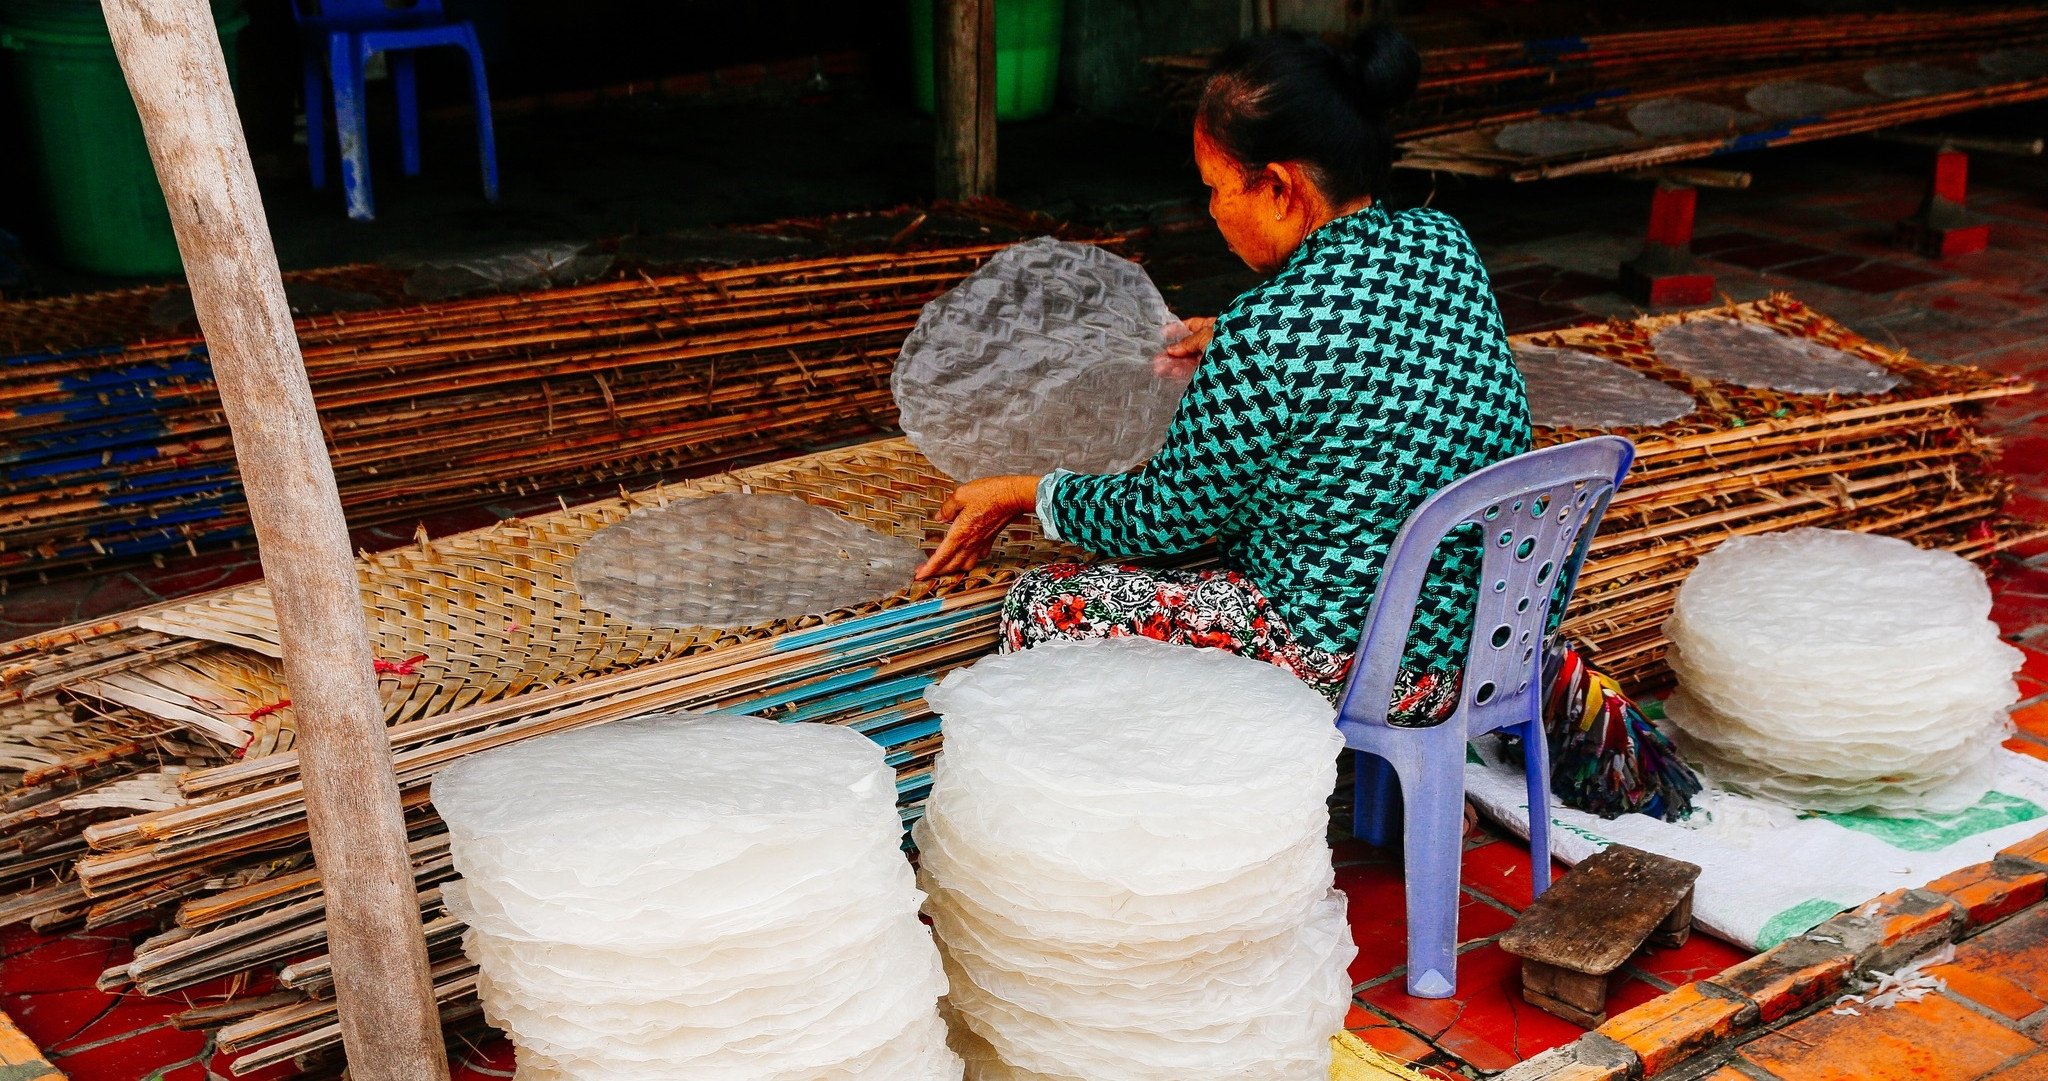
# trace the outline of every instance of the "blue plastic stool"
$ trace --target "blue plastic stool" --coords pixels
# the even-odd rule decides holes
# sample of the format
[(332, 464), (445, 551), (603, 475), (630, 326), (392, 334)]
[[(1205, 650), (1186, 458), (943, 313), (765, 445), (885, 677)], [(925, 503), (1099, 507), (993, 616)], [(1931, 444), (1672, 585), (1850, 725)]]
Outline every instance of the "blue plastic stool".
[[(1620, 437), (1604, 436), (1523, 454), (1452, 483), (1426, 500), (1407, 521), (1390, 549), (1337, 719), (1347, 745), (1357, 751), (1355, 833), (1372, 844), (1390, 844), (1397, 815), (1402, 828), (1409, 941), (1407, 989), (1414, 997), (1447, 998), (1455, 991), (1455, 954), (1467, 741), (1504, 728), (1521, 736), (1525, 752), (1534, 893), (1549, 885), (1549, 760), (1542, 718), (1544, 655), (1554, 599), (1568, 600), (1598, 524), (1635, 455), (1632, 443)], [(1485, 543), (1473, 636), (1468, 646), (1463, 687), (1454, 715), (1430, 728), (1389, 726), (1386, 711), (1430, 562), (1445, 536), (1466, 526), (1477, 527)]]
[[(364, 69), (371, 55), (387, 52), (397, 97), (404, 173), (415, 177), (421, 170), (417, 94), (413, 50), (435, 47), (462, 48), (469, 61), (485, 198), (495, 203), (499, 190), (491, 107), (481, 48), (471, 22), (446, 18), (439, 0), (413, 0), (405, 6), (388, 6), (385, 0), (295, 0), (292, 8), (306, 41), (304, 90), (311, 182), (316, 191), (325, 187), (327, 145), (324, 124), (328, 87), (331, 83), (344, 189), (350, 218), (364, 222), (374, 218), (366, 130)], [(307, 12), (306, 5), (317, 2), (317, 13)]]

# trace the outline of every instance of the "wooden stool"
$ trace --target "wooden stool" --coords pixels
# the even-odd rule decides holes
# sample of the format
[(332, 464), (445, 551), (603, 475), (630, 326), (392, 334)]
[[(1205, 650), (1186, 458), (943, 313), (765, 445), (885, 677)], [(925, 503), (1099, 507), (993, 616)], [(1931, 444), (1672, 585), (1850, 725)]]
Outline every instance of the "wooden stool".
[(1504, 951), (1523, 958), (1523, 997), (1543, 1010), (1589, 1028), (1604, 1024), (1609, 975), (1647, 943), (1674, 948), (1689, 939), (1694, 885), (1701, 869), (1696, 865), (1616, 844), (1581, 862), (1526, 910), (1498, 942)]

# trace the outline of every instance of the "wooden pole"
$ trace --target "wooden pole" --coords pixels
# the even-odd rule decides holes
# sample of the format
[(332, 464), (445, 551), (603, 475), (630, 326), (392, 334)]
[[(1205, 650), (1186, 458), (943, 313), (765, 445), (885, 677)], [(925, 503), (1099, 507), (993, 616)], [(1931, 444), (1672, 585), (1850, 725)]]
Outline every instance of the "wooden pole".
[(958, 200), (994, 195), (996, 178), (995, 0), (937, 0), (935, 31), (937, 145), (936, 150), (937, 190), (940, 198)]
[(346, 527), (224, 60), (207, 0), (102, 0), (115, 48), (137, 107), (166, 201), (233, 440), (263, 567), (277, 607), (284, 668), (298, 717), (301, 766), (315, 860), (330, 889), (328, 914), (342, 1030), (352, 1076), (359, 1081), (445, 1081), (448, 1074), (398, 795)]

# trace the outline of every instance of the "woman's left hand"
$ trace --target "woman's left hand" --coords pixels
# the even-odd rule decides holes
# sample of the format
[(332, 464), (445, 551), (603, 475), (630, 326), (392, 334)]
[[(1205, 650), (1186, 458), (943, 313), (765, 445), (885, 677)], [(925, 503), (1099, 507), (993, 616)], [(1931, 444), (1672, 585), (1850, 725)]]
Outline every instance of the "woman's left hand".
[(1035, 509), (1039, 477), (1014, 475), (979, 479), (960, 485), (939, 511), (938, 518), (952, 525), (935, 552), (918, 569), (914, 578), (923, 580), (968, 570), (985, 559), (1002, 530), (1024, 514)]

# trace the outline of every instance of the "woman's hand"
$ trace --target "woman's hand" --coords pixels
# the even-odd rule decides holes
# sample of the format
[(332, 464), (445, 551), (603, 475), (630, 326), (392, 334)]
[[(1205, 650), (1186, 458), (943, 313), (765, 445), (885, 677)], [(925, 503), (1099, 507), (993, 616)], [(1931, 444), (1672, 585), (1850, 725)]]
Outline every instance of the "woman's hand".
[(974, 480), (959, 486), (939, 511), (938, 518), (952, 525), (936, 550), (918, 569), (914, 578), (923, 580), (968, 570), (986, 558), (1001, 531), (1024, 514), (1035, 509), (1039, 476), (1013, 475)]
[[(1182, 321), (1181, 326), (1185, 328), (1187, 334), (1170, 344), (1153, 359), (1155, 374), (1161, 378), (1185, 379), (1191, 377), (1213, 335), (1215, 319), (1206, 317), (1192, 317)], [(1172, 337), (1173, 328), (1169, 327), (1168, 336)]]

